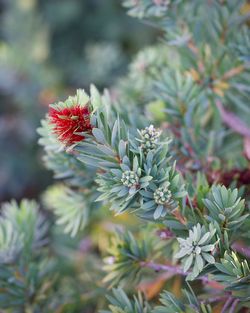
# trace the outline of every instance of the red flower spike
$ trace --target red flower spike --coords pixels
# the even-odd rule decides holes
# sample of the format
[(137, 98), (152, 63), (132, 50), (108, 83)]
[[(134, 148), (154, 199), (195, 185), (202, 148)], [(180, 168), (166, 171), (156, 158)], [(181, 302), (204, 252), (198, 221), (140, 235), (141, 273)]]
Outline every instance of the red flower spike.
[(88, 106), (74, 105), (76, 106), (62, 108), (60, 111), (60, 109), (50, 108), (49, 112), (49, 116), (50, 122), (54, 127), (53, 128), (54, 133), (58, 136), (58, 139), (66, 145), (70, 145), (76, 142), (82, 141), (85, 137), (82, 135), (76, 134), (76, 132), (86, 132), (90, 133), (92, 129), (90, 122), (90, 112)]

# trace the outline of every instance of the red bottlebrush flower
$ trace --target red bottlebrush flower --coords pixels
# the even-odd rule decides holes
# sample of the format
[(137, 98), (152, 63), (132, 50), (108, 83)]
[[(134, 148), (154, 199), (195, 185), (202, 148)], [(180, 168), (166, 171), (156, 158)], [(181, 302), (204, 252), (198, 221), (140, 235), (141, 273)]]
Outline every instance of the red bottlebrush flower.
[(90, 122), (90, 112), (88, 106), (74, 105), (76, 106), (61, 108), (63, 109), (51, 107), (49, 111), (49, 116), (50, 122), (53, 126), (53, 132), (57, 135), (59, 140), (65, 144), (68, 145), (81, 141), (86, 137), (75, 133), (82, 132), (86, 132), (90, 133), (92, 129)]

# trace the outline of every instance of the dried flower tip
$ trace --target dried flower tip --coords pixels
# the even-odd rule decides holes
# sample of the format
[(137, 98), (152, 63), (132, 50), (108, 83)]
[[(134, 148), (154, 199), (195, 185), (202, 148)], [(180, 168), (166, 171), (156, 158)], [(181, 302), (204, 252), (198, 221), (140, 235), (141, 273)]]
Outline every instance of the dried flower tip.
[(77, 142), (82, 141), (85, 137), (77, 133), (85, 132), (90, 133), (92, 129), (90, 122), (90, 112), (88, 106), (82, 106), (78, 104), (71, 107), (61, 107), (63, 108), (57, 107), (58, 108), (51, 107), (49, 113), (49, 118), (50, 122), (53, 126), (53, 132), (58, 136), (58, 140), (66, 145), (70, 145)]

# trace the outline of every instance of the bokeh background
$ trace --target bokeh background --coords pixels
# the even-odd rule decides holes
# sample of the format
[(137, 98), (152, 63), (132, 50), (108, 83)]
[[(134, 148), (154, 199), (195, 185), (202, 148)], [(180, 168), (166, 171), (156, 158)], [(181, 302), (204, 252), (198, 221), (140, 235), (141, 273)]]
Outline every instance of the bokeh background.
[(38, 147), (36, 129), (39, 125), (40, 120), (46, 112), (49, 104), (74, 92), (77, 87), (88, 89), (90, 83), (94, 83), (99, 88), (109, 87), (126, 73), (127, 66), (135, 53), (143, 47), (151, 44), (157, 40), (157, 35), (154, 30), (127, 16), (119, 0), (0, 0), (0, 202), (15, 198), (37, 198), (40, 193), (52, 180), (51, 174), (42, 166), (42, 150)]

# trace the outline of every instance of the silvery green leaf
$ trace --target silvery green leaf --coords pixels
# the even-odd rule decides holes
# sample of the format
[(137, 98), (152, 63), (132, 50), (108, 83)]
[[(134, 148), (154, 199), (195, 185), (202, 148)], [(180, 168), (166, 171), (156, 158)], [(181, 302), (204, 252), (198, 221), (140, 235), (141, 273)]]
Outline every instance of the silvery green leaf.
[(196, 228), (197, 230), (197, 239), (200, 239), (201, 237), (201, 233), (203, 229), (199, 223), (198, 223)]
[(123, 159), (126, 154), (126, 145), (125, 141), (121, 140), (120, 140), (118, 148), (120, 158)]
[(152, 151), (149, 151), (147, 155), (147, 163), (150, 168), (153, 160), (153, 157), (154, 155)]
[(212, 211), (216, 212), (217, 208), (216, 207), (211, 200), (207, 199), (203, 199), (203, 201), (206, 207), (210, 210), (210, 207)]
[(151, 180), (149, 183), (149, 186), (152, 191), (154, 191), (158, 188), (156, 184)]
[(90, 87), (91, 103), (92, 105), (94, 110), (98, 109), (101, 105), (101, 97), (99, 92), (96, 87), (95, 87), (92, 83)]
[(142, 183), (140, 184), (141, 188), (146, 188), (149, 184), (149, 182), (144, 182), (146, 183)]
[(130, 161), (127, 155), (125, 155), (122, 159), (123, 164), (128, 164), (126, 165), (130, 166)]
[(233, 213), (232, 211), (230, 215), (228, 211), (227, 215), (228, 214), (230, 219), (235, 218), (235, 217), (240, 215), (243, 210), (244, 212), (244, 205), (243, 203), (241, 207), (241, 204), (238, 209), (233, 210)]
[(116, 186), (111, 189), (110, 192), (115, 193), (120, 192), (121, 189), (125, 187), (121, 185), (117, 186)]
[(113, 148), (115, 146), (116, 138), (117, 140), (118, 126), (118, 120), (116, 120), (113, 127), (112, 131), (111, 140), (111, 144)]
[(91, 166), (95, 167), (99, 166), (99, 162), (102, 160), (97, 158), (86, 156), (79, 156), (77, 159), (82, 162)]
[(200, 272), (197, 266), (195, 266), (194, 265), (193, 270), (191, 274), (192, 280), (193, 280), (198, 276)]
[(96, 127), (97, 123), (97, 119), (95, 115), (92, 115), (90, 119), (90, 121), (91, 125), (95, 125)]
[(111, 169), (111, 173), (112, 173), (116, 176), (120, 178), (122, 177), (122, 171), (118, 169)]
[(121, 197), (125, 196), (128, 192), (128, 191), (127, 187), (123, 186), (119, 193), (116, 195), (119, 197)]
[(212, 188), (212, 193), (214, 197), (214, 198), (221, 208), (222, 206), (223, 208), (223, 204), (221, 196), (219, 191), (214, 185)]
[(98, 128), (93, 128), (92, 131), (92, 133), (96, 139), (99, 143), (104, 144), (106, 143), (106, 140), (104, 135), (102, 131), (103, 130), (101, 130)]
[(98, 149), (105, 154), (109, 156), (115, 156), (115, 153), (114, 152), (110, 147), (102, 145), (97, 145)]
[(230, 195), (229, 201), (231, 202), (229, 203), (234, 203), (236, 200), (238, 196), (238, 191), (236, 187), (235, 189), (233, 189)]
[(136, 172), (139, 177), (140, 177), (142, 173), (142, 169), (140, 168), (138, 168)]
[(175, 177), (171, 179), (171, 184), (174, 186), (178, 186), (180, 178), (179, 175), (176, 175)]
[(210, 233), (208, 232), (204, 235), (203, 236), (200, 240), (199, 239), (198, 245), (202, 245), (205, 244), (208, 239), (210, 239)]
[(152, 176), (145, 176), (141, 178), (140, 179), (140, 183), (143, 183), (151, 181), (153, 178)]
[(205, 252), (212, 251), (213, 251), (215, 246), (213, 245), (215, 244), (210, 244), (208, 245), (202, 246), (201, 250)]
[(152, 192), (145, 190), (140, 190), (140, 193), (143, 197), (148, 198), (152, 198), (153, 196), (153, 192)]
[(132, 195), (136, 193), (138, 191), (136, 187), (134, 186), (129, 189), (129, 194)]
[(198, 229), (200, 228), (200, 224), (198, 224), (197, 227), (194, 227), (192, 232), (192, 229), (190, 232), (190, 237), (192, 237), (192, 241), (198, 242), (199, 238), (200, 238), (199, 233), (200, 235), (200, 230), (198, 234)]
[(210, 224), (209, 227), (210, 234), (210, 238), (211, 238), (215, 235), (216, 231), (216, 229), (214, 225), (216, 224)]
[(220, 192), (221, 192), (222, 205), (224, 206), (227, 205), (228, 192), (225, 186), (221, 186)]
[(180, 238), (177, 238), (177, 241), (181, 244), (185, 244), (186, 243), (186, 239), (182, 238), (178, 237)]
[(133, 171), (136, 172), (137, 172), (138, 167), (139, 165), (137, 157), (135, 156), (133, 160)]
[(193, 232), (190, 231), (190, 234), (188, 238), (186, 238), (186, 241), (188, 245), (192, 246), (194, 242), (194, 239)]
[(192, 252), (193, 254), (193, 247), (187, 246), (186, 245), (185, 250), (187, 255), (191, 254)]
[(202, 255), (196, 255), (195, 260), (195, 268), (197, 265), (197, 267), (199, 271), (200, 272), (201, 272), (204, 266), (204, 262), (201, 256)]
[(192, 281), (197, 277), (199, 273), (196, 274), (196, 275), (192, 272), (193, 273), (189, 273), (186, 278), (187, 281)]
[(148, 210), (149, 209), (156, 205), (154, 200), (149, 201), (145, 202), (142, 206), (142, 209)]
[(164, 208), (162, 205), (158, 205), (153, 215), (154, 219), (156, 219), (160, 218)]
[(95, 199), (96, 202), (103, 201), (108, 199), (110, 195), (105, 193), (101, 194), (97, 199)]
[(187, 255), (187, 251), (185, 249), (181, 249), (178, 253), (175, 254), (175, 258), (180, 259), (178, 258), (182, 258)]
[(99, 164), (99, 166), (105, 170), (108, 168), (112, 168), (119, 167), (119, 164), (107, 161), (101, 161)]
[(120, 164), (120, 166), (123, 172), (124, 171), (125, 172), (126, 171), (130, 171), (130, 167), (128, 165), (124, 164)]
[(164, 187), (169, 187), (171, 185), (169, 181), (165, 181), (167, 182), (163, 182), (165, 183), (161, 185)]
[(247, 215), (244, 215), (237, 219), (237, 221), (233, 221), (228, 223), (229, 226), (242, 223), (249, 215), (250, 214), (245, 214)]
[(185, 271), (183, 272), (187, 272), (191, 266), (192, 265), (193, 259), (194, 258), (193, 254), (190, 254), (186, 260), (185, 261), (183, 270)]
[(208, 263), (213, 264), (215, 263), (215, 261), (214, 257), (210, 254), (206, 253), (202, 253), (202, 256)]

